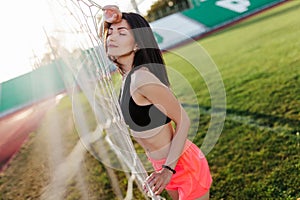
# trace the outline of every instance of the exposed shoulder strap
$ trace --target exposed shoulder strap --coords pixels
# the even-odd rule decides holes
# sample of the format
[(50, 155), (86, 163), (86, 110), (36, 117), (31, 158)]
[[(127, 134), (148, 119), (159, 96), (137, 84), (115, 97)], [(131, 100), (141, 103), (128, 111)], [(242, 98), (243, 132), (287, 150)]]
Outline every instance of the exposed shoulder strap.
[(130, 87), (131, 79), (132, 71), (134, 70), (131, 70), (125, 78), (125, 81), (124, 79), (122, 85), (120, 89), (119, 100), (120, 103), (124, 102), (125, 99), (130, 98)]

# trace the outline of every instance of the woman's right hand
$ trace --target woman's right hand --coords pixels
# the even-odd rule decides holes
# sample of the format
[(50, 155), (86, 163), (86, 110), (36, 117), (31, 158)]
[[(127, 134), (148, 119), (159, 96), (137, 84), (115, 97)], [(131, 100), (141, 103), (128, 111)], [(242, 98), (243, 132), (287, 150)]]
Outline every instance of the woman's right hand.
[(173, 174), (172, 172), (167, 169), (163, 168), (162, 170), (158, 172), (154, 172), (146, 178), (145, 184), (144, 186), (144, 190), (146, 193), (149, 192), (147, 186), (146, 188), (146, 184), (148, 185), (150, 189), (155, 193), (153, 194), (159, 195), (165, 188), (169, 183)]

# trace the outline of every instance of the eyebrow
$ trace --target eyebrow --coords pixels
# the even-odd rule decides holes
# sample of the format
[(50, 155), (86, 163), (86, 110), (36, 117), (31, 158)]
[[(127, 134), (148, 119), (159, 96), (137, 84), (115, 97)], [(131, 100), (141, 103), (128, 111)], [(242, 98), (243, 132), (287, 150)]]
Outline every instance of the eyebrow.
[[(118, 27), (117, 30), (125, 29), (128, 30), (128, 28), (124, 27)], [(110, 27), (109, 29), (113, 30), (114, 29)]]

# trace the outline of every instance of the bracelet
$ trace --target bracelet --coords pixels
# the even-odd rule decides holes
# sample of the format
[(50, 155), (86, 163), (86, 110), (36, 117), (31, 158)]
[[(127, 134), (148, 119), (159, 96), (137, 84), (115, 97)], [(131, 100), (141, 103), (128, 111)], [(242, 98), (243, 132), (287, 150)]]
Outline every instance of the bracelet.
[(174, 175), (176, 172), (176, 170), (175, 170), (170, 167), (166, 165), (162, 165), (162, 169), (163, 168), (170, 170)]

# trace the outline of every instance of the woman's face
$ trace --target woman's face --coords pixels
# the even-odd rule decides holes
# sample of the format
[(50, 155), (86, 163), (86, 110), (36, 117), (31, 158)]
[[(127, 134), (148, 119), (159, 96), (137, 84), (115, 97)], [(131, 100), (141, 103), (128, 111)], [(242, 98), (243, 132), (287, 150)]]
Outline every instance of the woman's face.
[(126, 20), (122, 19), (122, 21), (118, 23), (111, 24), (110, 28), (108, 29), (107, 40), (107, 52), (109, 56), (116, 56), (116, 57), (124, 55), (132, 51), (133, 51), (136, 46), (136, 45), (132, 31), (129, 25)]

